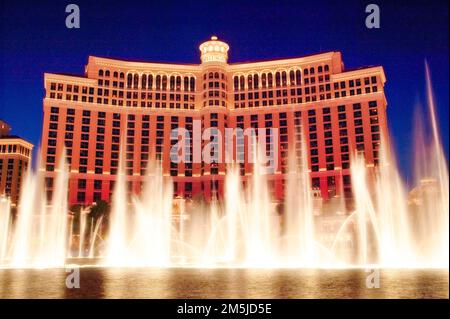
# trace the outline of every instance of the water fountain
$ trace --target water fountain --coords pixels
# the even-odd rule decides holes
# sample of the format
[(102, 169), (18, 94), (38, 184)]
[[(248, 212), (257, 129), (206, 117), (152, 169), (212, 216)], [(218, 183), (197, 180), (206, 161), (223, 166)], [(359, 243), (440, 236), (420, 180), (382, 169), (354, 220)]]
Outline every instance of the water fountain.
[(5, 261), (7, 254), (7, 250), (8, 246), (7, 246), (9, 238), (9, 230), (11, 222), (10, 205), (10, 200), (5, 196), (0, 196), (0, 263), (3, 263)]
[(148, 169), (144, 188), (140, 197), (128, 198), (126, 191), (126, 184), (123, 166), (119, 170), (113, 202), (111, 216), (111, 224), (107, 254), (105, 258), (107, 266), (168, 266), (170, 262), (170, 251), (172, 227), (171, 221), (172, 197), (173, 199), (171, 184), (164, 180), (160, 165), (151, 165)]
[[(375, 265), (382, 267), (448, 267), (449, 230), (448, 225), (449, 205), (448, 170), (439, 135), (429, 73), (427, 66), (427, 89), (432, 138), (428, 144), (418, 129), (416, 152), (416, 168), (419, 187), (408, 196), (399, 174), (394, 153), (381, 143), (379, 162), (376, 167), (367, 167), (362, 154), (355, 154), (351, 160), (352, 186), (354, 197), (354, 211), (344, 211), (345, 204), (340, 205), (339, 214), (346, 214), (340, 228), (334, 233), (326, 234), (335, 238), (330, 245), (323, 244), (317, 231), (320, 220), (314, 213), (309, 173), (307, 169), (307, 149), (304, 138), (300, 138), (301, 154), (299, 159), (290, 154), (285, 199), (281, 206), (271, 198), (265, 167), (259, 160), (263, 155), (260, 147), (253, 143), (253, 173), (243, 186), (238, 166), (230, 165), (225, 180), (225, 194), (223, 198), (214, 198), (210, 203), (173, 198), (172, 183), (163, 173), (160, 165), (153, 163), (148, 167), (141, 195), (128, 195), (125, 170), (121, 161), (113, 195), (111, 215), (107, 219), (103, 216), (94, 221), (88, 208), (81, 212), (77, 230), (69, 220), (67, 201), (68, 171), (63, 158), (54, 173), (54, 190), (50, 201), (45, 198), (44, 171), (28, 172), (23, 183), (21, 200), (17, 208), (17, 216), (12, 224), (11, 207), (8, 198), (0, 197), (0, 265), (7, 267), (63, 267), (67, 257), (78, 257), (88, 264), (97, 258), (104, 267), (168, 267), (175, 266), (198, 267), (341, 267)], [(350, 229), (354, 232), (352, 259), (338, 250), (339, 242)], [(74, 248), (72, 236), (78, 236), (79, 240)], [(107, 245), (105, 250), (98, 249), (101, 241)], [(277, 206), (283, 208), (281, 215)]]
[(300, 134), (301, 152), (301, 157), (298, 161), (291, 152), (289, 160), (289, 170), (287, 184), (287, 191), (285, 199), (285, 218), (284, 223), (285, 227), (284, 240), (283, 244), (286, 248), (285, 256), (287, 260), (285, 262), (289, 265), (317, 266), (319, 261), (316, 252), (316, 241), (314, 233), (315, 229), (312, 202), (312, 194), (308, 169), (306, 145), (304, 138)]
[[(55, 172), (54, 191), (52, 195), (52, 199), (48, 202), (45, 197), (43, 172), (39, 171), (34, 173), (30, 170), (26, 175), (22, 192), (27, 196), (22, 196), (18, 206), (17, 219), (14, 229), (8, 236), (10, 244), (6, 257), (4, 257), (8, 265), (15, 267), (53, 267), (62, 266), (65, 264), (68, 241), (67, 230), (67, 215), (68, 207), (67, 202), (68, 172), (64, 156)], [(3, 212), (2, 215), (8, 215)]]

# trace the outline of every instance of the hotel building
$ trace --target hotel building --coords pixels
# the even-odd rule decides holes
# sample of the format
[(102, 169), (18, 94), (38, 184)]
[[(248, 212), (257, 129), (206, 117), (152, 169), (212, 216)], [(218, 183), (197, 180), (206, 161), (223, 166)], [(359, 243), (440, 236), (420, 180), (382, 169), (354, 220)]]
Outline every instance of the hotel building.
[[(122, 150), (129, 191), (139, 193), (147, 164), (155, 158), (162, 161), (164, 175), (173, 180), (175, 195), (186, 197), (202, 194), (209, 198), (214, 193), (222, 194), (227, 163), (186, 162), (176, 163), (170, 161), (170, 149), (177, 141), (171, 139), (171, 131), (178, 127), (186, 128), (192, 134), (199, 122), (202, 130), (213, 127), (222, 133), (227, 128), (278, 128), (277, 142), (278, 167), (268, 177), (274, 197), (282, 199), (290, 151), (300, 156), (299, 135), (304, 137), (307, 148), (312, 187), (325, 199), (350, 190), (350, 158), (352, 151), (364, 152), (368, 167), (377, 165), (380, 136), (387, 133), (386, 112), (387, 103), (384, 92), (385, 76), (382, 66), (367, 67), (354, 70), (345, 70), (340, 52), (321, 53), (304, 57), (245, 63), (228, 63), (229, 45), (214, 37), (200, 45), (201, 64), (185, 64), (138, 62), (90, 56), (83, 76), (45, 73), (44, 119), (42, 137), (42, 149), (48, 190), (51, 195), (55, 170), (64, 148), (70, 165), (69, 203), (89, 204), (100, 199), (110, 200)], [(240, 164), (240, 172), (244, 181), (252, 174), (252, 164), (246, 161)], [(248, 142), (246, 138), (244, 148), (235, 152), (247, 152)]]
[(7, 123), (0, 119), (0, 194), (9, 197), (13, 206), (18, 203), (23, 178), (31, 161), (31, 157), (33, 145), (18, 136), (10, 135), (10, 127)]

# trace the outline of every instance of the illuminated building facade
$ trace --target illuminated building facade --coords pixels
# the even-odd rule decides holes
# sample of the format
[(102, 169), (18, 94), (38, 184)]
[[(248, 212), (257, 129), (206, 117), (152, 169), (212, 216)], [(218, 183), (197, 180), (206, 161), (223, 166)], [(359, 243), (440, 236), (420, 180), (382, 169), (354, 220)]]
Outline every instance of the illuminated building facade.
[(10, 198), (12, 205), (16, 205), (18, 202), (23, 179), (31, 159), (33, 145), (30, 143), (19, 137), (14, 135), (10, 135), (10, 126), (5, 122), (0, 119), (0, 195), (4, 195)]
[[(127, 61), (90, 56), (83, 76), (75, 76), (45, 73), (44, 119), (42, 137), (43, 164), (46, 171), (48, 189), (51, 194), (55, 169), (64, 148), (67, 152), (67, 159), (70, 164), (69, 202), (87, 204), (101, 199), (110, 200), (119, 166), (120, 152), (122, 148), (129, 190), (139, 193), (147, 164), (155, 158), (162, 161), (164, 175), (173, 179), (176, 196), (188, 197), (204, 194), (209, 199), (213, 193), (223, 194), (227, 163), (187, 162), (175, 163), (170, 160), (170, 148), (178, 141), (170, 139), (173, 128), (185, 127), (192, 138), (196, 125), (222, 132), (227, 128), (275, 128), (278, 132), (276, 137), (278, 161), (276, 169), (268, 178), (275, 198), (282, 198), (288, 163), (288, 149), (300, 156), (299, 127), (303, 132), (308, 154), (308, 161), (312, 185), (325, 199), (350, 190), (350, 154), (356, 150), (365, 153), (368, 167), (377, 165), (380, 136), (387, 133), (386, 112), (387, 103), (384, 92), (385, 76), (382, 66), (370, 67), (345, 71), (340, 52), (321, 53), (304, 57), (245, 63), (228, 63), (229, 45), (214, 37), (200, 45), (201, 64), (177, 64)], [(252, 173), (252, 163), (240, 163), (240, 171), (244, 182)], [(247, 152), (247, 140), (244, 148), (235, 152)], [(190, 142), (191, 159), (195, 153)]]

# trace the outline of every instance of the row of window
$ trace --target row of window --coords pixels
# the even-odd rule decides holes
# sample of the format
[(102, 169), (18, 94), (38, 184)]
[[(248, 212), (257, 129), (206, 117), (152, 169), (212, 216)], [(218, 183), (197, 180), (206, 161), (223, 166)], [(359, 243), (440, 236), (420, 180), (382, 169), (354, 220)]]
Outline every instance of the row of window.
[(151, 74), (127, 74), (127, 88), (137, 89), (154, 90), (158, 90), (167, 91), (165, 90), (176, 91), (195, 92), (196, 87), (195, 84), (196, 81), (194, 76), (187, 76), (183, 77), (178, 75), (166, 76), (168, 75), (159, 75), (159, 74), (155, 76)]
[[(316, 86), (305, 86), (303, 89), (301, 88), (269, 90), (241, 93), (237, 92), (234, 95), (234, 104), (235, 108), (239, 108), (280, 105), (285, 105), (289, 103), (294, 104), (298, 104), (312, 102), (319, 100), (330, 100), (333, 96), (330, 83)], [(362, 80), (360, 79), (338, 82), (334, 83), (334, 98), (338, 98), (363, 94), (376, 93), (378, 90), (376, 76), (364, 78), (364, 87), (360, 85)]]
[(6, 154), (11, 153), (15, 153), (23, 155), (29, 157), (31, 150), (21, 145), (11, 144), (2, 144), (4, 145), (0, 145), (0, 153)]
[[(27, 170), (28, 166), (28, 162), (20, 159), (9, 158), (7, 159), (0, 159), (0, 193), (6, 194), (8, 196), (13, 196), (12, 201), (16, 202), (20, 193), (21, 184), (22, 180), (23, 173)], [(16, 177), (13, 176), (17, 173)], [(1, 188), (3, 184), (3, 190)]]
[[(307, 113), (308, 131), (310, 140), (309, 145), (312, 171), (319, 171), (319, 157), (316, 109), (309, 109)], [(333, 136), (330, 106), (322, 109), (326, 164), (327, 170), (334, 170), (334, 163)], [(337, 107), (338, 112), (337, 116), (339, 128), (342, 168), (349, 168), (349, 154), (346, 105), (341, 105)], [(90, 119), (91, 111), (83, 109), (81, 131), (79, 172), (87, 173), (88, 151), (90, 135)], [(106, 112), (98, 112), (96, 142), (95, 173), (102, 174), (103, 165)], [(51, 110), (48, 136), (47, 163), (53, 167), (55, 158), (59, 108), (53, 106)], [(112, 138), (111, 155), (111, 173), (115, 174), (118, 166), (120, 133), (120, 114), (114, 112), (114, 119), (111, 131)], [(128, 114), (126, 135), (127, 165), (132, 175), (135, 146), (135, 123), (136, 115)], [(356, 146), (359, 151), (364, 151), (364, 136), (361, 104), (357, 103), (353, 105), (354, 130)], [(146, 168), (149, 150), (150, 115), (143, 115), (141, 129), (141, 168)], [(70, 163), (72, 147), (75, 109), (67, 109), (65, 129), (65, 143)], [(280, 144), (282, 160), (287, 157), (288, 145), (287, 123), (286, 112), (279, 113)], [(155, 148), (157, 157), (162, 158), (164, 138), (168, 131), (164, 129), (164, 116), (157, 116)], [(379, 141), (380, 137), (379, 132), (378, 113), (376, 101), (369, 101), (370, 128), (373, 142)], [(261, 115), (253, 114), (249, 115), (251, 127), (259, 128), (260, 124), (268, 128), (273, 126), (272, 113), (265, 113), (263, 124), (258, 121)], [(297, 157), (300, 157), (300, 129), (295, 133), (295, 145)], [(218, 127), (218, 113), (211, 113), (209, 120), (210, 127)], [(171, 116), (171, 129), (178, 128), (179, 116)], [(296, 111), (294, 121), (296, 127), (301, 125), (301, 111)], [(240, 114), (237, 118), (237, 127), (244, 128), (244, 116)], [(186, 117), (186, 127), (192, 135), (192, 117)], [(177, 176), (176, 165), (170, 175)], [(286, 161), (282, 162), (282, 170), (286, 165)], [(210, 173), (215, 174), (216, 167)], [(225, 114), (222, 120), (227, 121)], [(378, 154), (374, 152), (374, 159)]]
[[(302, 84), (302, 73), (300, 69), (295, 70), (271, 72), (259, 74), (236, 75), (233, 77), (234, 89), (235, 91), (244, 90), (250, 90), (254, 89), (272, 87), (297, 86)], [(315, 75), (315, 68), (313, 67), (303, 69), (303, 76)], [(324, 65), (317, 68), (317, 73), (329, 72), (329, 65)], [(329, 75), (326, 75), (326, 81), (329, 80)]]
[[(88, 181), (85, 179), (80, 179), (76, 182), (78, 187), (75, 191), (77, 195), (77, 202), (84, 203), (87, 199), (87, 195), (90, 194), (94, 202), (103, 199), (107, 200), (109, 198), (102, 198), (102, 190), (108, 190), (107, 196), (108, 195), (110, 199), (114, 191), (115, 181), (103, 180), (94, 180), (93, 187), (87, 187)], [(189, 198), (193, 196), (194, 186), (198, 187), (197, 191), (204, 193), (208, 187), (211, 192), (217, 193), (221, 188), (223, 192), (224, 185), (223, 181), (215, 180), (208, 180), (210, 181), (196, 182), (173, 182), (173, 190), (175, 196), (180, 195), (186, 198)], [(320, 189), (323, 185), (329, 190), (335, 188), (336, 184), (336, 180), (342, 178), (342, 183), (345, 188), (349, 188), (351, 185), (351, 175), (333, 176), (326, 176), (326, 185), (321, 184), (321, 178), (317, 177), (311, 177), (311, 187), (314, 189)], [(127, 192), (130, 194), (134, 191), (134, 187), (136, 182), (128, 181), (126, 185)], [(271, 191), (275, 190), (275, 181), (268, 181), (268, 186)], [(286, 180), (284, 179), (280, 181), (283, 190), (286, 188)], [(242, 181), (242, 187), (246, 187), (248, 183), (247, 181)], [(142, 183), (138, 182), (141, 185), (138, 185), (137, 189), (142, 189)], [(49, 185), (53, 184), (52, 178), (49, 178)]]
[(249, 74), (246, 76), (242, 75), (233, 77), (234, 91), (251, 90), (261, 88), (284, 87), (289, 85), (292, 86), (301, 85), (301, 70), (291, 70), (289, 73), (289, 83), (288, 80), (288, 73), (285, 71), (272, 73), (254, 74)]

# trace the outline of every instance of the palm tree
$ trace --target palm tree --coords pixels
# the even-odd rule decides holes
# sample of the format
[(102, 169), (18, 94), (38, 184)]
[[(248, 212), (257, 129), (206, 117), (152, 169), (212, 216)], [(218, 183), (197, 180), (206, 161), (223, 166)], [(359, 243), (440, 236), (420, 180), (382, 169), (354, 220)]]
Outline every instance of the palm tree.
[(111, 207), (109, 203), (103, 200), (99, 200), (99, 201), (93, 204), (90, 208), (89, 216), (88, 221), (89, 225), (88, 227), (92, 230), (94, 230), (98, 222), (100, 227), (97, 235), (101, 240), (100, 242), (94, 238), (93, 239), (95, 243), (94, 251), (97, 252), (99, 248), (103, 245), (103, 237), (107, 234), (109, 226), (109, 216), (111, 209)]
[(104, 201), (105, 200), (101, 200), (91, 207), (90, 213), (90, 217), (92, 217), (96, 222), (101, 216), (105, 216), (102, 218), (107, 219), (108, 219), (111, 208), (108, 202)]

